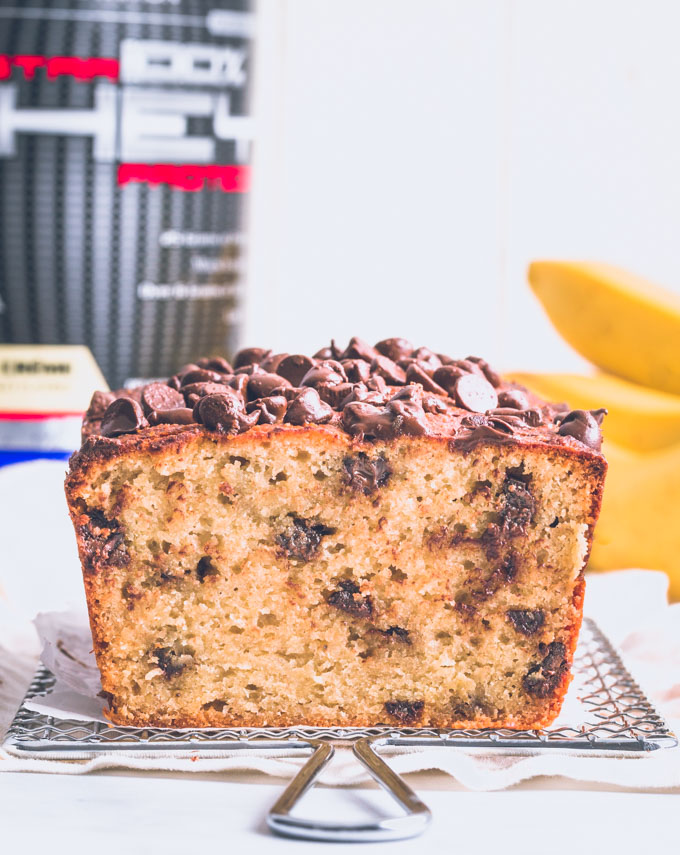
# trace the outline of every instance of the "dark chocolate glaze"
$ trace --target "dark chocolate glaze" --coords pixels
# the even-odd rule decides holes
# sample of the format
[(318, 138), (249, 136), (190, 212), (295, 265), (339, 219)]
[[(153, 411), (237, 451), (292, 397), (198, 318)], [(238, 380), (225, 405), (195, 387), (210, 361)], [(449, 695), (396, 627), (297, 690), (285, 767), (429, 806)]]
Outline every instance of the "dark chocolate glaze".
[(606, 410), (570, 410), (562, 404), (547, 404), (517, 384), (505, 382), (484, 360), (472, 356), (456, 360), (399, 338), (386, 339), (373, 346), (354, 336), (344, 351), (333, 342), (314, 356), (278, 354), (264, 348), (247, 348), (237, 353), (232, 363), (216, 355), (185, 366), (167, 381), (110, 393), (95, 392), (83, 426), (83, 438), (96, 434), (110, 438), (153, 430), (158, 425), (201, 425), (213, 432), (235, 436), (258, 425), (330, 425), (360, 440), (389, 440), (401, 436), (434, 436), (448, 439), (451, 449), (470, 453), (482, 441), (503, 444), (527, 441), (563, 446), (573, 445), (599, 452), (601, 445), (601, 423)]

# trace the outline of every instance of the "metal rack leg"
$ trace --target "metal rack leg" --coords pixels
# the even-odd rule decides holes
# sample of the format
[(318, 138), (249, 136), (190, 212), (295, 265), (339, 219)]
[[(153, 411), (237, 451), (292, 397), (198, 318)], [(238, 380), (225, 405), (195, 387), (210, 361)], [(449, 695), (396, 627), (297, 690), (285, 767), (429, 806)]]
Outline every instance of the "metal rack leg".
[(405, 816), (358, 824), (327, 822), (319, 820), (291, 817), (290, 813), (299, 800), (314, 784), (323, 768), (329, 763), (335, 751), (330, 744), (322, 742), (309, 742), (316, 748), (310, 759), (295, 777), (272, 808), (267, 817), (267, 825), (275, 833), (289, 837), (329, 841), (364, 842), (395, 840), (415, 837), (423, 832), (431, 820), (431, 813), (410, 788), (372, 749), (370, 739), (361, 739), (353, 745), (353, 753), (380, 786), (388, 792), (406, 812)]

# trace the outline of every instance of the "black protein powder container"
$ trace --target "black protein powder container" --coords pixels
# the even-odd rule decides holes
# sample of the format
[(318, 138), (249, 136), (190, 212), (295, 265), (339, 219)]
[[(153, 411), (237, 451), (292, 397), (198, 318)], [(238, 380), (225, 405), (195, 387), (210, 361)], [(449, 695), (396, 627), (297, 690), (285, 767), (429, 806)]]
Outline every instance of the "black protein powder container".
[(30, 0), (11, 4), (0, 0), (0, 342), (88, 344), (111, 386), (116, 387), (131, 379), (168, 376), (181, 364), (210, 353), (230, 353), (238, 340), (239, 297), (243, 289), (246, 245), (244, 231), (252, 131), (249, 113), (249, 90), (254, 18), (250, 2), (193, 0)]

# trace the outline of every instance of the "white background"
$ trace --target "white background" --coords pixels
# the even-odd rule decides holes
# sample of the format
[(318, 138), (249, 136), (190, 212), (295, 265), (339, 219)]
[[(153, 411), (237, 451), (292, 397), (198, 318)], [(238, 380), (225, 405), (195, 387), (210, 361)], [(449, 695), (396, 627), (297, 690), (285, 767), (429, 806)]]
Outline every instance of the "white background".
[(538, 257), (599, 259), (627, 267), (680, 291), (680, 186), (679, 51), (680, 5), (676, 0), (315, 0), (260, 0), (260, 32), (256, 98), (259, 121), (252, 214), (253, 264), (245, 342), (294, 351), (317, 349), (333, 334), (342, 343), (355, 333), (372, 341), (388, 335), (403, 335), (456, 356), (479, 353), (504, 369), (581, 370), (587, 367), (554, 332), (525, 282), (526, 264)]

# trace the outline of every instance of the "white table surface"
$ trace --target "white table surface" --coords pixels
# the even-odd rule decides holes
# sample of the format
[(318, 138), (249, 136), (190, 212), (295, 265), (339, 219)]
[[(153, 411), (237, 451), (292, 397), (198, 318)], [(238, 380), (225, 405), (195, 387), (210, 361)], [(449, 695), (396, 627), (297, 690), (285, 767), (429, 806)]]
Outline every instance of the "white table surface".
[[(49, 851), (56, 853), (191, 853), (200, 851), (234, 853), (359, 852), (358, 844), (326, 844), (273, 837), (265, 826), (265, 814), (285, 784), (252, 776), (199, 776), (132, 774), (123, 772), (67, 777), (22, 773), (0, 775), (0, 851), (7, 853)], [(430, 829), (416, 840), (366, 845), (369, 853), (387, 852), (514, 853), (599, 853), (676, 853), (680, 851), (680, 800), (677, 794), (635, 794), (546, 781), (520, 786), (510, 791), (477, 793), (459, 790), (442, 775), (414, 775), (408, 777), (435, 814)], [(319, 788), (306, 795), (299, 813), (360, 819), (368, 815), (366, 808), (392, 814), (391, 800), (374, 788), (347, 790)]]

